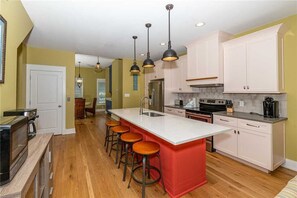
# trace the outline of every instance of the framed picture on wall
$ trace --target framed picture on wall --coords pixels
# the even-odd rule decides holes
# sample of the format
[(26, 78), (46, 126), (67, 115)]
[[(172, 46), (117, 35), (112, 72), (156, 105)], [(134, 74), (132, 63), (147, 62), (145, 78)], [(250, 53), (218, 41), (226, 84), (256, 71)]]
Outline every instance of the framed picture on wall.
[(6, 40), (7, 24), (6, 20), (0, 14), (0, 83), (4, 83), (5, 71), (5, 64), (6, 46)]

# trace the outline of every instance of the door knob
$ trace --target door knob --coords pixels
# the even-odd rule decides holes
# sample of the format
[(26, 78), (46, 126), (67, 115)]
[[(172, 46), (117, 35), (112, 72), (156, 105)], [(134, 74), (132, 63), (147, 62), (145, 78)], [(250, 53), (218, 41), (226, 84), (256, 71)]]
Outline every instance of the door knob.
[(60, 105), (57, 107), (61, 108), (63, 106)]

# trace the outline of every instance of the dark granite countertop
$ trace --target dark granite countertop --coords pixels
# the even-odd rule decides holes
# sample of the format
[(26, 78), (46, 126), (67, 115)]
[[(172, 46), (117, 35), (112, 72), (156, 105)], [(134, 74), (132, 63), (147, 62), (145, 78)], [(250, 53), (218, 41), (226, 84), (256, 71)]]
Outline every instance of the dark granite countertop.
[(255, 114), (247, 113), (243, 112), (239, 112), (227, 113), (226, 111), (222, 111), (220, 112), (216, 112), (212, 114), (217, 115), (231, 117), (236, 118), (249, 120), (256, 121), (260, 122), (271, 123), (271, 124), (286, 120), (289, 119), (284, 117), (274, 118), (267, 118), (263, 116)]

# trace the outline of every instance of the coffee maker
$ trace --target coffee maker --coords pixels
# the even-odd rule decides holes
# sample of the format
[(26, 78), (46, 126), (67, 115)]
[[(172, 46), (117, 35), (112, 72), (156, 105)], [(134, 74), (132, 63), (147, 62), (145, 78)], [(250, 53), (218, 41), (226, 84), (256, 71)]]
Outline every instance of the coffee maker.
[(264, 101), (263, 100), (263, 105), (264, 117), (272, 118), (276, 118), (279, 117), (279, 102), (274, 100), (272, 97), (266, 97)]

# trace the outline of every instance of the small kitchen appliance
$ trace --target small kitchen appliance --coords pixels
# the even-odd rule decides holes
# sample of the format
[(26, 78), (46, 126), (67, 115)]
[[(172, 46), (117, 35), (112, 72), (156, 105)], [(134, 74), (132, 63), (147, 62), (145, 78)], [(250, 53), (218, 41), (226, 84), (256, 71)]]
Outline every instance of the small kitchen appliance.
[(276, 118), (279, 117), (279, 102), (274, 100), (272, 97), (266, 97), (264, 101), (263, 100), (263, 105), (264, 117), (272, 118)]
[(175, 106), (183, 106), (183, 100), (177, 99), (175, 99)]
[(37, 114), (37, 109), (12, 109), (14, 110), (5, 111), (3, 114), (3, 116), (26, 116), (28, 119), (28, 136), (29, 140), (36, 136), (36, 132), (37, 132), (35, 123), (35, 119), (39, 117)]
[(27, 133), (28, 129), (28, 118), (24, 116), (8, 116), (6, 117), (0, 118), (0, 186), (5, 184), (12, 180), (12, 179), (25, 161), (28, 155), (28, 137)]

